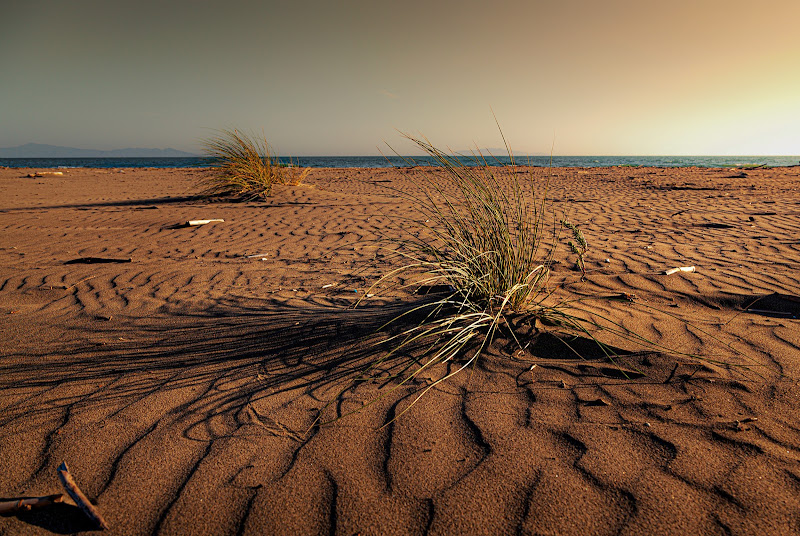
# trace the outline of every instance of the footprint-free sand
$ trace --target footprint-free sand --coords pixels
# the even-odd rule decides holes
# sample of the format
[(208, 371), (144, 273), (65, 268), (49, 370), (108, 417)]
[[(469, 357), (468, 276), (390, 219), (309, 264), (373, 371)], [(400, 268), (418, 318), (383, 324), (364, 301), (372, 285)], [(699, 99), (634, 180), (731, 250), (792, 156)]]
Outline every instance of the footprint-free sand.
[[(616, 341), (625, 353), (612, 363), (586, 341), (573, 341), (582, 358), (546, 334), (516, 344), (499, 337), (474, 369), (435, 387), (406, 413), (413, 391), (447, 372), (440, 367), (375, 401), (392, 386), (381, 380), (350, 385), (354, 372), (381, 354), (382, 323), (421, 300), (412, 287), (370, 297), (354, 308), (381, 272), (398, 265), (374, 245), (400, 236), (416, 206), (398, 193), (414, 191), (420, 169), (314, 169), (304, 185), (277, 187), (269, 200), (239, 203), (195, 198), (203, 169), (71, 169), (30, 178), (31, 169), (0, 169), (0, 499), (62, 492), (55, 468), (66, 461), (77, 483), (106, 519), (110, 534), (361, 534), (800, 534), (800, 183), (800, 169), (616, 168), (532, 170), (539, 180), (552, 174), (548, 196), (582, 229), (589, 243), (587, 281), (581, 282), (566, 252), (556, 257), (551, 283), (568, 296), (601, 296), (586, 306), (666, 348), (702, 359)], [(65, 534), (93, 529), (80, 510), (69, 502), (0, 518), (0, 534)], [(326, 426), (310, 428), (322, 407), (327, 418), (359, 410)], [(188, 228), (179, 224), (198, 218), (225, 220)], [(665, 275), (667, 269), (688, 266), (696, 270)]]

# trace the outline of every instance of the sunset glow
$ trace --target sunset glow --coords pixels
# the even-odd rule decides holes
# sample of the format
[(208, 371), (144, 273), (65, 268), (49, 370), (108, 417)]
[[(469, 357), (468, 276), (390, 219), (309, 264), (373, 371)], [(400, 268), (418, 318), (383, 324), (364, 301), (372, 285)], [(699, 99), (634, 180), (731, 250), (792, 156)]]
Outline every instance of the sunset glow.
[(123, 7), (84, 0), (76, 2), (39, 1), (8, 6), (0, 22), (0, 122), (0, 147), (34, 142), (104, 149), (127, 146), (172, 147), (195, 152), (207, 129), (231, 126), (265, 131), (282, 152), (296, 155), (375, 154), (384, 141), (399, 142), (395, 129), (422, 133), (450, 147), (499, 146), (492, 109), (513, 146), (523, 152), (596, 155), (647, 154), (748, 154), (793, 155), (800, 153), (800, 36), (800, 3), (793, 0), (672, 2), (629, 1), (501, 2), (461, 2), (457, 8), (417, 0), (396, 4), (369, 2), (171, 2), (168, 8), (150, 0)]

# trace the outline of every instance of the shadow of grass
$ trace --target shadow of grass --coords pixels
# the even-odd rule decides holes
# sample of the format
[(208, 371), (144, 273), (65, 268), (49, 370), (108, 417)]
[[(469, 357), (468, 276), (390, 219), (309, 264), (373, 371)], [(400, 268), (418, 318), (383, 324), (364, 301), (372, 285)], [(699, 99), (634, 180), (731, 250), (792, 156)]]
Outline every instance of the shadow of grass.
[[(379, 343), (419, 323), (427, 313), (419, 304), (437, 298), (427, 296), (404, 302), (363, 305), (353, 309), (274, 300), (221, 302), (206, 311), (186, 311), (147, 318), (131, 318), (122, 325), (93, 332), (91, 338), (109, 341), (99, 346), (95, 343), (68, 350), (54, 345), (38, 348), (36, 354), (12, 355), (0, 368), (0, 389), (15, 396), (0, 418), (0, 427), (14, 422), (35, 422), (38, 415), (50, 416), (81, 409), (99, 408), (98, 418), (109, 419), (147, 397), (179, 394), (174, 405), (164, 409), (164, 414), (190, 422), (184, 437), (200, 440), (223, 436), (242, 424), (246, 411), (262, 417), (252, 405), (263, 401), (266, 405), (299, 403), (303, 411), (316, 412), (330, 405), (337, 416), (347, 413), (341, 406), (362, 384), (368, 384), (360, 397), (381, 396), (385, 388), (398, 383), (396, 376), (429, 348), (422, 342), (394, 353), (374, 369), (369, 369), (393, 347)], [(543, 366), (562, 367), (561, 361), (592, 366), (576, 373), (608, 379), (641, 377), (635, 370), (614, 364), (593, 340), (576, 337), (565, 339), (546, 333), (529, 333), (527, 353)], [(488, 354), (513, 368), (526, 362), (516, 363), (517, 341), (500, 338), (494, 341)], [(434, 380), (422, 376), (406, 384), (392, 398), (411, 396)], [(86, 325), (73, 328), (85, 339)], [(628, 354), (623, 349), (613, 348), (618, 357)], [(220, 419), (231, 425), (216, 426)], [(457, 359), (447, 368), (459, 366)]]
[(800, 318), (800, 297), (793, 294), (774, 292), (769, 294), (739, 294), (721, 293), (714, 295), (697, 296), (693, 295), (683, 295), (689, 299), (702, 305), (716, 310), (725, 309), (738, 312), (736, 314), (747, 313), (771, 317), (796, 319)]
[[(274, 300), (247, 305), (233, 302), (222, 303), (204, 312), (191, 311), (142, 319), (129, 319), (123, 327), (111, 327), (92, 333), (93, 337), (110, 341), (100, 346), (86, 342), (85, 346), (67, 350), (54, 345), (37, 348), (36, 352), (13, 355), (0, 368), (0, 389), (24, 394), (6, 408), (0, 425), (56, 410), (95, 404), (124, 407), (128, 403), (158, 392), (196, 387), (203, 393), (214, 390), (214, 396), (202, 396), (171, 411), (203, 413), (207, 416), (238, 411), (260, 397), (294, 393), (319, 398), (321, 393), (349, 382), (374, 361), (380, 349), (374, 345), (386, 335), (385, 323), (417, 305), (407, 303), (347, 308), (287, 305)], [(222, 384), (237, 385), (235, 389), (221, 388)], [(73, 328), (85, 336), (86, 327)], [(46, 404), (36, 400), (46, 397)]]

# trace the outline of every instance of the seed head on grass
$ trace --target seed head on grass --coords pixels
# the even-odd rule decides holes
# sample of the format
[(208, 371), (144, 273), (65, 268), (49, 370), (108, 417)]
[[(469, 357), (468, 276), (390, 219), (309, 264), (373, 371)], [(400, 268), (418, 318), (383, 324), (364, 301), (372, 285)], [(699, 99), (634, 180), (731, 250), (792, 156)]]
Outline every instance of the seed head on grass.
[(272, 150), (265, 137), (244, 134), (236, 130), (222, 129), (214, 136), (203, 141), (204, 152), (211, 160), (212, 174), (203, 180), (204, 194), (210, 196), (227, 196), (248, 200), (271, 196), (273, 184), (297, 185), (309, 174), (310, 168), (301, 170), (295, 166), (281, 164), (278, 157)]
[(576, 263), (581, 272), (581, 280), (585, 282), (586, 278), (585, 260), (584, 257), (588, 250), (588, 245), (582, 232), (577, 226), (567, 220), (562, 220), (560, 225), (570, 230), (575, 241), (568, 241), (568, 246), (573, 254), (577, 256)]

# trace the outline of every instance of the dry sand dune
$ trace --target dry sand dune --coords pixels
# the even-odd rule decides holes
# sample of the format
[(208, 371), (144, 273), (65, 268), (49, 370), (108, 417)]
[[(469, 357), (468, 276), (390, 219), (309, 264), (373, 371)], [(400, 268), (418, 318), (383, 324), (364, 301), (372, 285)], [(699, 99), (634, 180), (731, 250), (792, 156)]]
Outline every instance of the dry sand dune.
[[(707, 362), (630, 347), (614, 366), (589, 344), (577, 342), (583, 360), (543, 335), (523, 352), (499, 338), (476, 369), (434, 389), (405, 414), (414, 394), (401, 389), (334, 423), (307, 431), (324, 405), (326, 417), (347, 414), (381, 393), (378, 382), (362, 383), (335, 399), (358, 368), (375, 357), (381, 324), (420, 299), (409, 290), (372, 298), (352, 309), (388, 261), (373, 247), (376, 239), (395, 237), (415, 208), (396, 192), (414, 189), (417, 170), (316, 169), (301, 186), (278, 188), (267, 202), (234, 203), (195, 199), (195, 183), (205, 170), (68, 170), (61, 176), (25, 177), (34, 170), (0, 168), (0, 498), (59, 493), (56, 467), (63, 461), (117, 534), (800, 534), (800, 173), (797, 168), (745, 170), (707, 169), (600, 168), (552, 170), (550, 196), (583, 230), (589, 242), (588, 281), (581, 283), (565, 258), (558, 257), (552, 280), (565, 283), (564, 292), (634, 298), (597, 300), (590, 306), (661, 345), (709, 357)], [(0, 518), (0, 535), (71, 533), (93, 528), (72, 503)], [(189, 219), (225, 219), (199, 227), (179, 227)], [(696, 266), (696, 272), (664, 275), (665, 268)], [(431, 382), (445, 371), (437, 368), (419, 382)]]

